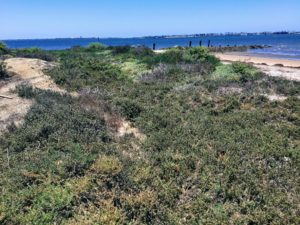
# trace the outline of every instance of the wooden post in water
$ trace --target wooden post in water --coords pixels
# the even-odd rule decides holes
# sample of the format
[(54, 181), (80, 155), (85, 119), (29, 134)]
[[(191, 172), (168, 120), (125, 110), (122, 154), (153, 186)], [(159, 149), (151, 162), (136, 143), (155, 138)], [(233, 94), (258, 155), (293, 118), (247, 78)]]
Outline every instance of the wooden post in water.
[(189, 47), (192, 47), (192, 41), (189, 42)]
[(153, 50), (156, 50), (156, 45), (157, 44), (153, 43)]
[(209, 40), (208, 42), (208, 46), (209, 48), (211, 44), (211, 40)]
[(202, 46), (202, 40), (200, 40), (199, 45), (200, 46)]

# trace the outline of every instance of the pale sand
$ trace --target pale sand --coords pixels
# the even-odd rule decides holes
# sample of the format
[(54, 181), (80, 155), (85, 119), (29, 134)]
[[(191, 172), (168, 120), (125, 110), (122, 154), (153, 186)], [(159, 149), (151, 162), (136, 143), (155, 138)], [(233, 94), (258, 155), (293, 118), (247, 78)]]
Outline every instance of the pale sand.
[[(252, 56), (245, 55), (245, 53), (215, 53), (214, 55), (224, 62), (236, 62), (241, 61), (239, 62), (253, 63), (254, 66), (258, 68), (267, 75), (277, 77), (281, 77), (285, 79), (297, 81), (300, 81), (300, 60), (290, 60), (271, 58)], [(281, 65), (283, 66), (278, 66)]]
[(250, 63), (259, 64), (265, 64), (270, 66), (279, 65), (286, 67), (300, 68), (300, 60), (292, 60), (280, 59), (263, 57), (257, 56), (253, 56), (247, 55), (244, 53), (215, 53), (214, 55), (223, 61), (238, 61)]
[(25, 83), (31, 84), (32, 86), (43, 89), (53, 89), (57, 91), (63, 91), (57, 87), (51, 79), (43, 73), (43, 70), (55, 66), (52, 64), (41, 60), (35, 59), (12, 58), (5, 60), (8, 71), (14, 75), (5, 81), (0, 81), (0, 96), (5, 96), (9, 98), (0, 97), (0, 134), (5, 131), (8, 126), (14, 122), (16, 126), (22, 124), (24, 117), (32, 105), (33, 104), (33, 100), (22, 98), (12, 91), (19, 85)]
[[(241, 61), (239, 62), (253, 63), (255, 67), (259, 68), (261, 71), (270, 76), (279, 77), (281, 77), (285, 79), (297, 81), (300, 81), (300, 60), (290, 60), (270, 58), (253, 56), (245, 55), (248, 53), (240, 52), (235, 52), (231, 53), (214, 53), (214, 55), (220, 59), (223, 63), (234, 62), (236, 62)], [(167, 51), (163, 49), (161, 50), (155, 50), (154, 52), (158, 54), (160, 54), (165, 52)]]
[(160, 49), (158, 50), (154, 50), (154, 52), (158, 54), (165, 53), (167, 51), (164, 49)]

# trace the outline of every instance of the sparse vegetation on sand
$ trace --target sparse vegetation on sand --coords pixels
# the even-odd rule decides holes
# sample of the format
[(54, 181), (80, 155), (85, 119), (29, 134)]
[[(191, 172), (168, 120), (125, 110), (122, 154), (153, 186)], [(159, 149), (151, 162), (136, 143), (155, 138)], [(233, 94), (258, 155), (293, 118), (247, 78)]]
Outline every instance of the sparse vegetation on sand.
[[(299, 82), (289, 81), (268, 77), (251, 65), (239, 63), (224, 66), (204, 48), (174, 49), (156, 55), (148, 48), (114, 47), (92, 45), (87, 48), (74, 48), (62, 51), (46, 52), (59, 61), (59, 65), (48, 72), (57, 84), (69, 91), (77, 91), (80, 95), (76, 97), (33, 88), (29, 86), (21, 86), (17, 88), (20, 97), (33, 98), (35, 103), (27, 115), (24, 124), (19, 127), (12, 125), (7, 133), (0, 137), (0, 224), (300, 224), (300, 200), (299, 97)], [(129, 120), (143, 135), (143, 139), (129, 134), (121, 136), (116, 133), (120, 120)], [(283, 101), (270, 101), (267, 97), (271, 94), (284, 95), (287, 99)]]

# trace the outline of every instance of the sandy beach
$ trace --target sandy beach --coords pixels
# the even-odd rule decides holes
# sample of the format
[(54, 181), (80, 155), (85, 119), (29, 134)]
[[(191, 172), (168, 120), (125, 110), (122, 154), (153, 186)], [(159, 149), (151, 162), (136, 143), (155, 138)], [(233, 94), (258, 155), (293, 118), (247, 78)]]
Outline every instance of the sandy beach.
[(259, 68), (260, 70), (270, 76), (279, 77), (281, 77), (285, 79), (297, 81), (300, 81), (300, 60), (289, 60), (285, 59), (271, 58), (256, 56), (247, 55), (247, 53), (241, 52), (242, 53), (236, 52), (232, 52), (234, 53), (215, 53), (214, 55), (224, 62), (237, 62), (237, 61), (249, 63), (253, 63), (255, 67)]
[(215, 53), (214, 55), (223, 61), (228, 61), (232, 62), (237, 61), (245, 62), (249, 63), (260, 64), (271, 66), (280, 66), (296, 68), (300, 68), (300, 60), (294, 60), (282, 59), (256, 56), (248, 55), (245, 53), (233, 52), (235, 53)]
[[(263, 72), (270, 76), (279, 77), (290, 80), (300, 81), (300, 60), (289, 60), (285, 59), (271, 58), (256, 56), (247, 55), (247, 53), (241, 52), (232, 52), (228, 53), (214, 53), (215, 56), (220, 59), (223, 63), (240, 62), (253, 63), (254, 66), (258, 68)], [(155, 50), (156, 53), (159, 54), (163, 53), (167, 50)]]

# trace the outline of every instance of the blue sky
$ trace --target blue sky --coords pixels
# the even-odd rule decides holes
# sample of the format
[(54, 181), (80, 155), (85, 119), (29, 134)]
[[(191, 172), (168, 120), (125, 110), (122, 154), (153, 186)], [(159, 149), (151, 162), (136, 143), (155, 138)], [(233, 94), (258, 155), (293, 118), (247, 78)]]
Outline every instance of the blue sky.
[(1, 17), (0, 20), (0, 39), (39, 38), (68, 37), (129, 37), (151, 35), (174, 34), (185, 34), (215, 32), (234, 32), (245, 31), (249, 32), (260, 31), (295, 30), (300, 30), (300, 0), (209, 0), (104, 0), (0, 0)]

